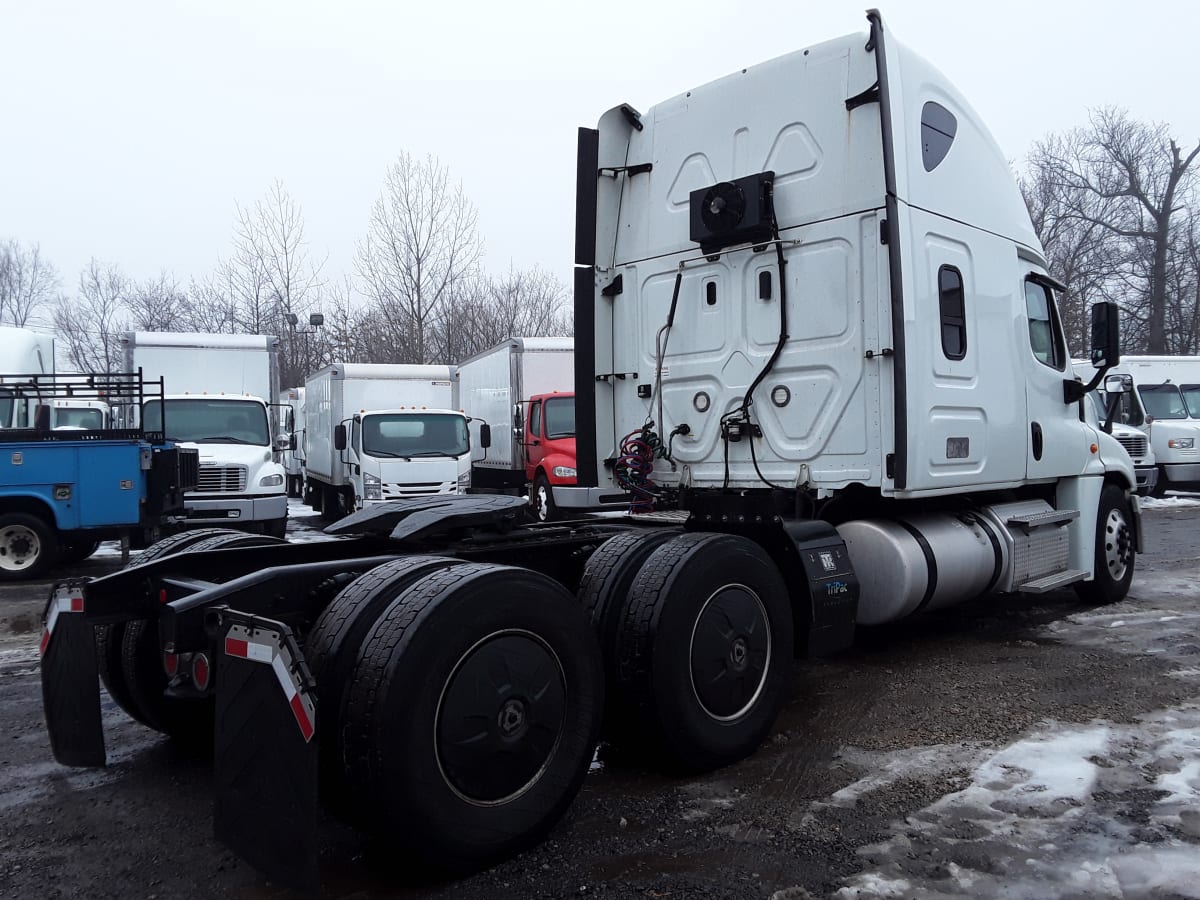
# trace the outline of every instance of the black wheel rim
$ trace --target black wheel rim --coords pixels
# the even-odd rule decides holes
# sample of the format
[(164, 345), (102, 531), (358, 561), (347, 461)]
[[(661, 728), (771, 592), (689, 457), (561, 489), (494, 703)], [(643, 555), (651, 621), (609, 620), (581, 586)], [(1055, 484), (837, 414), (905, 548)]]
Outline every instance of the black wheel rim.
[(435, 747), (440, 770), (451, 789), (466, 801), (479, 805), (495, 805), (509, 802), (533, 787), (549, 764), (560, 741), (565, 721), (566, 685), (563, 668), (556, 654), (540, 637), (529, 632), (511, 630), (492, 634), (473, 645), (459, 660), (442, 690), (435, 725)]
[(746, 585), (732, 584), (720, 588), (708, 598), (696, 619), (690, 647), (690, 672), (693, 690), (697, 700), (708, 715), (720, 721), (735, 721), (751, 710), (761, 694), (771, 662), (771, 635), (768, 615), (760, 597)]

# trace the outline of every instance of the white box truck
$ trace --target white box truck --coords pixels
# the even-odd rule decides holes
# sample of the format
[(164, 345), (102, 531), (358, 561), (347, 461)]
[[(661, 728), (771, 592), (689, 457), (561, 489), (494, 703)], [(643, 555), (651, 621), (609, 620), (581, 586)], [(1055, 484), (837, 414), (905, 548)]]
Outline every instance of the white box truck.
[(1150, 494), (1161, 498), (1167, 490), (1200, 491), (1200, 356), (1127, 356), (1108, 374), (1126, 376), (1132, 389), (1121, 394), (1113, 422), (1134, 427), (1146, 435), (1158, 470), (1157, 481)]
[(288, 497), (302, 497), (305, 473), (304, 456), (304, 409), (305, 387), (295, 387), (285, 391), (282, 397), (281, 418), (281, 429), (288, 434), (288, 446), (282, 451), (282, 461), (285, 471)]
[(287, 505), (285, 474), (278, 457), (288, 441), (272, 431), (278, 397), (277, 338), (263, 335), (150, 332), (127, 332), (122, 338), (128, 372), (142, 371), (145, 378), (164, 378), (165, 400), (148, 402), (142, 412), (144, 426), (151, 431), (164, 430), (168, 438), (200, 451), (199, 487), (186, 495), (186, 525), (231, 525), (282, 537), (286, 531)]
[(304, 447), (307, 502), (327, 515), (340, 516), (380, 501), (463, 493), (471, 484), (470, 441), (466, 416), (456, 408), (455, 372), (452, 366), (335, 363), (310, 376), (305, 385), (305, 414)]
[[(464, 361), (458, 365), (459, 401), (470, 420), (472, 439), (472, 479), (475, 489), (528, 491), (533, 508), (540, 521), (555, 517), (560, 507), (586, 507), (593, 504), (588, 491), (577, 491), (573, 337), (513, 337)], [(628, 496), (617, 492), (611, 499), (614, 504), (628, 503)], [(487, 444), (480, 438), (485, 422), (489, 438)]]
[(11, 376), (51, 374), (55, 373), (54, 341), (53, 337), (14, 327), (0, 326), (0, 428), (21, 428), (32, 427), (35, 401), (20, 399), (21, 394), (12, 387), (5, 388), (5, 378), (12, 382), (21, 382)]

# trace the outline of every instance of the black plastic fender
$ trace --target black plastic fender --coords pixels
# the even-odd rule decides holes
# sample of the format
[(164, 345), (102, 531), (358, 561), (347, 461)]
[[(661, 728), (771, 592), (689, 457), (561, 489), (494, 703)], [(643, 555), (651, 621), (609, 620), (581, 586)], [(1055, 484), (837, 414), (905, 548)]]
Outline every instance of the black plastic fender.
[(318, 752), (315, 684), (290, 628), (283, 623), (226, 609), (217, 611), (216, 719), (214, 752), (215, 836), (271, 880), (301, 890), (316, 890), (318, 883)]
[(43, 616), (43, 629), (40, 646), (43, 706), (53, 756), (60, 764), (78, 767), (102, 767), (107, 763), (100, 706), (99, 683), (93, 623), (85, 617), (84, 582), (76, 580), (58, 583), (52, 588)]
[(786, 522), (783, 529), (790, 539), (806, 578), (811, 608), (811, 618), (807, 625), (807, 652), (811, 655), (826, 655), (848, 647), (853, 643), (860, 587), (844, 541), (833, 526), (820, 520)]

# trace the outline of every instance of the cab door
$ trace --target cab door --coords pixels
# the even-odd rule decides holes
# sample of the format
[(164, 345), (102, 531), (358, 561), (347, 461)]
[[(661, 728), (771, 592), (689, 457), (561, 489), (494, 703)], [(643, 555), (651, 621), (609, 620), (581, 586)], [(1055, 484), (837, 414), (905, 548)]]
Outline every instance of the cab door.
[(526, 477), (531, 480), (544, 459), (545, 453), (543, 430), (543, 400), (537, 400), (530, 403), (529, 408), (529, 422), (525, 437)]
[(1064, 397), (1064, 382), (1074, 378), (1051, 283), (1037, 272), (1028, 272), (1022, 283), (1026, 346), (1018, 356), (1023, 362), (1025, 373), (1027, 421), (1025, 425), (1026, 463), (1027, 478), (1031, 480), (1048, 479), (1077, 474), (1083, 471), (1090, 453), (1090, 435), (1081, 422), (1078, 403), (1067, 404)]

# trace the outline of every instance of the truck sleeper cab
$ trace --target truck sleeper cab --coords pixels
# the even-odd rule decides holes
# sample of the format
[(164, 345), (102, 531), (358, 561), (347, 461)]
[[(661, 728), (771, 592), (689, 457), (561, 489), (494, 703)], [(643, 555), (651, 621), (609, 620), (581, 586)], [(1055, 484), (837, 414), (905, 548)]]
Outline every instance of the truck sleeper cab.
[[(1071, 372), (1052, 278), (1005, 159), (968, 105), (938, 71), (893, 41), (874, 11), (869, 33), (844, 36), (732, 74), (646, 111), (621, 104), (579, 135), (575, 288), (576, 487), (595, 494), (632, 492), (639, 514), (620, 520), (535, 522), (521, 497), (482, 495), (406, 500), (359, 510), (326, 530), (342, 540), (295, 545), (217, 533), (198, 543), (162, 545), (143, 565), (84, 585), (61, 585), (56, 603), (84, 613), (59, 615), (42, 668), (46, 686), (48, 726), (58, 760), (87, 766), (104, 762), (95, 674), (65, 650), (90, 638), (94, 624), (124, 631), (124, 668), (107, 674), (133, 711), (184, 741), (201, 716), (182, 717), (181, 700), (216, 710), (216, 833), (277, 880), (316, 883), (317, 797), (404, 853), (448, 867), (480, 867), (539, 841), (565, 811), (587, 774), (599, 736), (664, 770), (703, 773), (746, 757), (766, 737), (785, 698), (794, 655), (836, 652), (852, 643), (858, 624), (881, 625), (990, 593), (1073, 588), (1094, 604), (1119, 601), (1129, 589), (1141, 533), (1132, 462), (1117, 442), (1082, 419), (1078, 404), (1120, 357), (1116, 305), (1092, 308), (1092, 378), (1082, 385)], [(92, 725), (55, 711), (97, 708)], [(310, 379), (306, 414), (321, 406)], [(512, 395), (501, 410), (511, 431)]]

